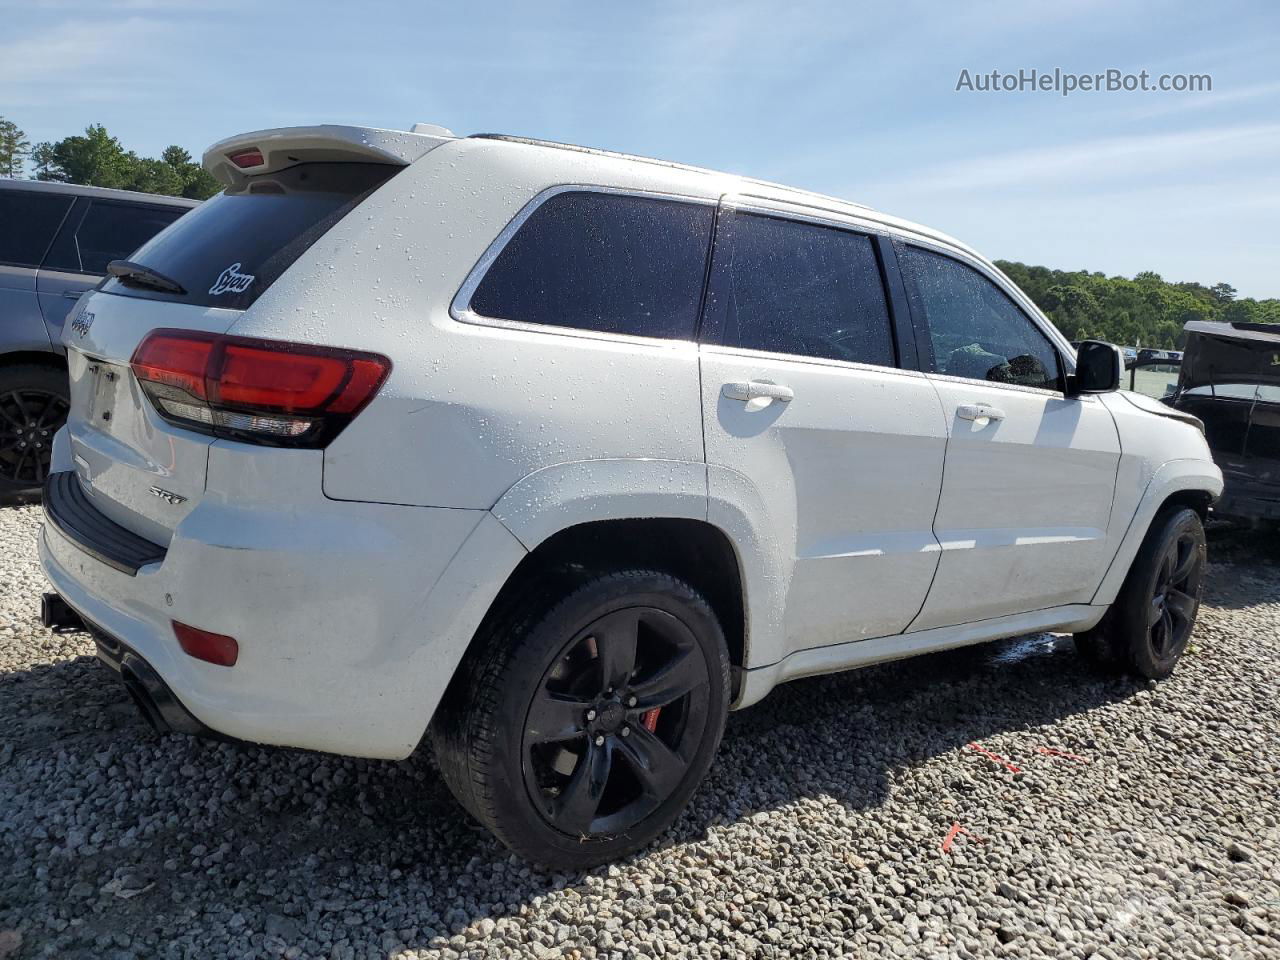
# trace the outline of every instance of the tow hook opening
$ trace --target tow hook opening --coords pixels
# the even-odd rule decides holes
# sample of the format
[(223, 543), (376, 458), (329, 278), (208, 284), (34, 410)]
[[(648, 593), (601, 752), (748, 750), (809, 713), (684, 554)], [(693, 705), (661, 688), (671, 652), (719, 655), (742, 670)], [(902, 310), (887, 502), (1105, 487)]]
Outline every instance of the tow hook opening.
[(57, 633), (63, 633), (82, 632), (88, 629), (79, 614), (69, 606), (63, 598), (56, 593), (51, 592), (42, 594), (41, 603), (41, 624)]

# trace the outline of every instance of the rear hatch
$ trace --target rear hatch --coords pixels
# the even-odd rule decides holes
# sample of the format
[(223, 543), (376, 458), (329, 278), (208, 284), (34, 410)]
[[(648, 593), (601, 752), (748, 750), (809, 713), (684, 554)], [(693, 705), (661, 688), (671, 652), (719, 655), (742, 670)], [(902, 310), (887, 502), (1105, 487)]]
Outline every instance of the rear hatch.
[(293, 143), (273, 130), (270, 149), (255, 147), (254, 134), (223, 143), (232, 156), (251, 148), (261, 173), (239, 172), (219, 154), (204, 161), (229, 187), (173, 224), (132, 255), (97, 291), (82, 299), (63, 329), (70, 373), (71, 401), (68, 429), (75, 468), (90, 503), (109, 519), (152, 542), (167, 546), (177, 524), (198, 504), (205, 492), (209, 447), (216, 437), (171, 423), (160, 417), (129, 366), (135, 351), (147, 335), (158, 328), (224, 334), (306, 249), (404, 165), (408, 158), (377, 154), (366, 144), (351, 145), (349, 133), (321, 149), (323, 128), (308, 128)]

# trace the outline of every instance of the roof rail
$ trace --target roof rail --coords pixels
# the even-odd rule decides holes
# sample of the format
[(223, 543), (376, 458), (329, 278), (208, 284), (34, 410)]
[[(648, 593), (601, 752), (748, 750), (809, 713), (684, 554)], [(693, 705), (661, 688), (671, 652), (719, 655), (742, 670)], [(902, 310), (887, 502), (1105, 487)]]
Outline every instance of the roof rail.
[(703, 167), (622, 152), (535, 138), (493, 133), (471, 134), (467, 139), (485, 139), (560, 149), (597, 156), (635, 161), (683, 171), (722, 176), (734, 176), (746, 183), (794, 194), (863, 209), (871, 209), (868, 205), (761, 179), (731, 174)]

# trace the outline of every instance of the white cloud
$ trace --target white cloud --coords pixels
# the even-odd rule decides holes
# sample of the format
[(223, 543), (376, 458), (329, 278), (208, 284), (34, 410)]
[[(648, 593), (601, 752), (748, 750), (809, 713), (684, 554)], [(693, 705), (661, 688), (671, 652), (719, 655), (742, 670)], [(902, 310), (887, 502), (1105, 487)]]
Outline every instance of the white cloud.
[(69, 99), (95, 101), (115, 99), (129, 89), (135, 97), (139, 83), (159, 81), (155, 67), (173, 26), (151, 18), (129, 17), (123, 20), (69, 19), (55, 25), (31, 29), (0, 44), (0, 88), (5, 90), (6, 106), (36, 107), (64, 103)]
[(1151, 106), (1133, 111), (1131, 116), (1138, 118), (1146, 118), (1194, 110), (1203, 110), (1214, 109), (1238, 103), (1280, 94), (1280, 83), (1261, 83), (1234, 89), (1220, 90), (1195, 94), (1169, 94), (1160, 98)]

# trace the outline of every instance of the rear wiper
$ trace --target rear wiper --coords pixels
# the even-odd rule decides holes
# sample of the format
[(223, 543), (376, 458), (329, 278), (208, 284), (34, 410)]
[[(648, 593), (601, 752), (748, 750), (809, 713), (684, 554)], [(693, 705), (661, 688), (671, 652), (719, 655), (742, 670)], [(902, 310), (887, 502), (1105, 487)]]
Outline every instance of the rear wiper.
[(107, 266), (107, 273), (124, 283), (151, 288), (164, 292), (184, 295), (188, 292), (179, 283), (146, 266), (129, 260), (113, 260)]

